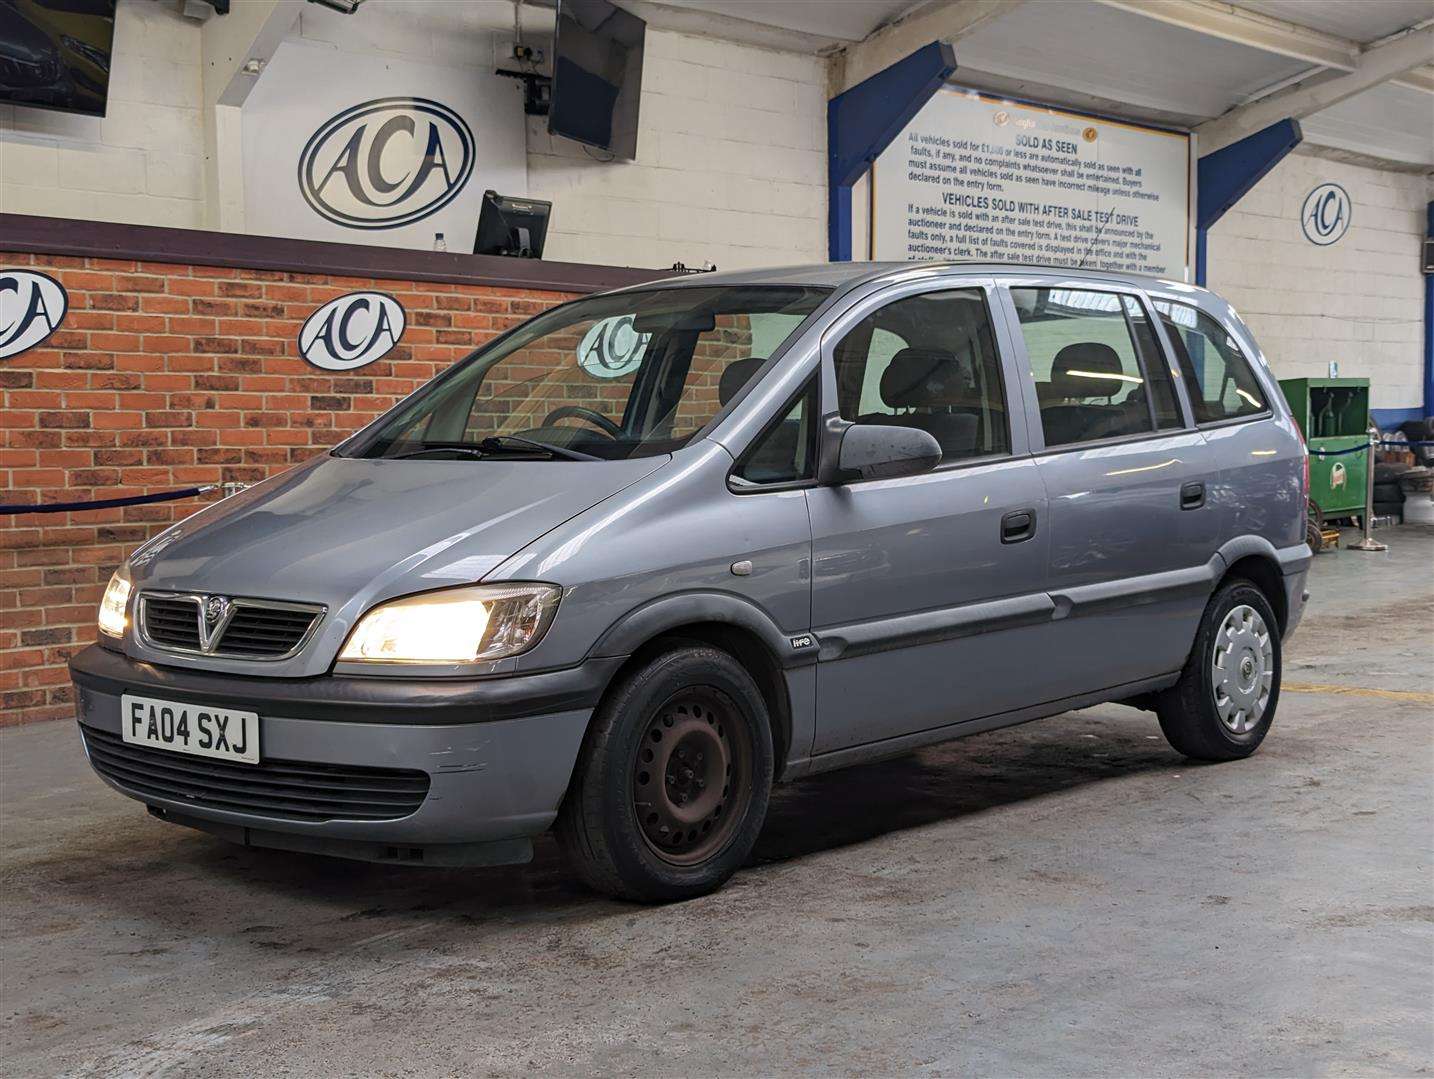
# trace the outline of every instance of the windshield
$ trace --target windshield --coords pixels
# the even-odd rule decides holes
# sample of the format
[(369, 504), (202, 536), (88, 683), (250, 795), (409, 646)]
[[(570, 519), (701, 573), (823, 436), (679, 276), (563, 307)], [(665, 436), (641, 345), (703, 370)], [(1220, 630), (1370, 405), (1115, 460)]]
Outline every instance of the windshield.
[(722, 409), (831, 290), (796, 286), (719, 286), (658, 289), (596, 297), (563, 306), (536, 318), (494, 346), (480, 350), (413, 395), (360, 440), (343, 448), (347, 455), (374, 458), (478, 459), (495, 456), (539, 459), (610, 460), (664, 454), (682, 447)]

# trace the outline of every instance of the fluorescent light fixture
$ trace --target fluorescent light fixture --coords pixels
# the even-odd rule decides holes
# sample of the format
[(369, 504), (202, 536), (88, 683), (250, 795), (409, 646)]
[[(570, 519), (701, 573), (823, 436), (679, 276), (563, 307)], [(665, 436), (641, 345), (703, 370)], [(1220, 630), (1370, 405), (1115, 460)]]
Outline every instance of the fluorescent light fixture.
[(1076, 369), (1070, 369), (1064, 373), (1069, 376), (1095, 379), (1116, 380), (1129, 383), (1140, 384), (1144, 381), (1141, 377), (1123, 374), (1094, 372)]

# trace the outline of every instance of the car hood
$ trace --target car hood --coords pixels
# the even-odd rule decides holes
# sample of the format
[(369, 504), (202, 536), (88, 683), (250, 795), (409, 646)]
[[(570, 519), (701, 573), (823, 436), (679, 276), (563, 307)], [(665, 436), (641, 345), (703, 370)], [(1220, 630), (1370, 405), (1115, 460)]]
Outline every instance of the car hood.
[[(325, 456), (218, 503), (181, 522), (139, 550), (131, 560), (135, 589), (200, 592), (321, 604), (329, 610), (313, 644), (291, 662), (263, 665), (267, 675), (300, 676), (325, 671), (354, 621), (373, 604), (400, 595), (478, 581), (533, 540), (664, 465), (668, 456), (613, 462), (372, 460)], [(195, 656), (185, 664), (253, 673), (256, 663)], [(166, 655), (130, 641), (131, 655), (162, 662)]]

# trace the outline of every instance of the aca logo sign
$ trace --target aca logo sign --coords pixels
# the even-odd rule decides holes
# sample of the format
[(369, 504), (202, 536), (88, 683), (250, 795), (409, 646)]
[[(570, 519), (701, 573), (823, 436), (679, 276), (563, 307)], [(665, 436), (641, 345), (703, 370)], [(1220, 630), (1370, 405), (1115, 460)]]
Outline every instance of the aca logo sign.
[(65, 289), (59, 282), (45, 274), (26, 270), (0, 270), (0, 359), (9, 358), (37, 345), (49, 337), (62, 322), (68, 309), (68, 297)]
[(425, 98), (393, 97), (369, 101), (344, 110), (319, 127), (302, 149), (297, 171), (301, 193), (311, 208), (330, 221), (349, 228), (374, 230), (400, 227), (434, 214), (459, 194), (474, 169), (474, 136), (461, 115), (443, 104)]
[(323, 305), (306, 320), (299, 333), (299, 350), (304, 359), (314, 366), (329, 370), (351, 370), (374, 362), (389, 352), (400, 340), (406, 324), (404, 308), (391, 295), (375, 292), (357, 292), (340, 297)]
[(633, 316), (625, 315), (600, 320), (592, 325), (585, 333), (578, 346), (578, 362), (580, 367), (589, 374), (599, 378), (609, 379), (620, 377), (633, 371), (640, 363), (652, 335), (635, 331)]
[(1301, 223), (1304, 234), (1309, 241), (1320, 246), (1327, 246), (1339, 240), (1349, 228), (1352, 217), (1352, 204), (1346, 191), (1336, 183), (1328, 182), (1319, 185), (1310, 192), (1304, 201), (1301, 212)]

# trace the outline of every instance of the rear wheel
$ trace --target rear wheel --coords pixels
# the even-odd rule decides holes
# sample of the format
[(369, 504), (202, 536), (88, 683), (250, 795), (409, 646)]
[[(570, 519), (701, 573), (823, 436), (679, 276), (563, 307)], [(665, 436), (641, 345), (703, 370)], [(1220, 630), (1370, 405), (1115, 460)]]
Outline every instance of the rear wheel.
[(1324, 542), (1323, 538), (1324, 518), (1322, 510), (1313, 499), (1308, 499), (1307, 504), (1306, 533), (1307, 544), (1316, 555), (1323, 549)]
[(770, 723), (764, 700), (748, 672), (727, 653), (701, 644), (662, 653), (617, 685), (596, 714), (558, 823), (558, 836), (578, 873), (592, 888), (617, 897), (645, 901), (677, 900), (708, 893), (723, 884), (749, 855), (765, 817), (774, 768)]
[(1277, 618), (1262, 591), (1251, 582), (1239, 578), (1222, 586), (1207, 604), (1194, 645), (1178, 684), (1159, 695), (1156, 708), (1163, 732), (1174, 749), (1191, 758), (1216, 761), (1239, 759), (1256, 751), (1271, 726), (1280, 695), (1281, 647)]

